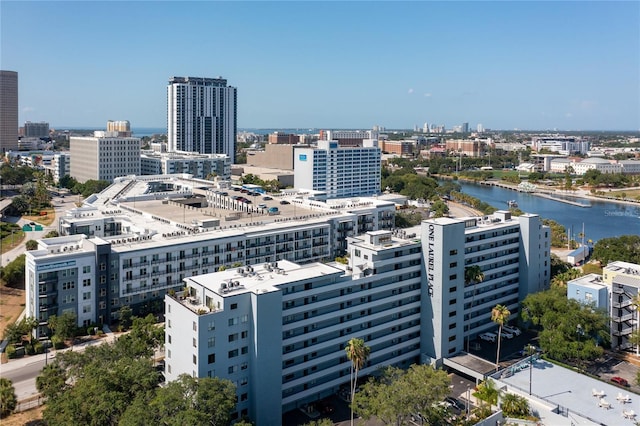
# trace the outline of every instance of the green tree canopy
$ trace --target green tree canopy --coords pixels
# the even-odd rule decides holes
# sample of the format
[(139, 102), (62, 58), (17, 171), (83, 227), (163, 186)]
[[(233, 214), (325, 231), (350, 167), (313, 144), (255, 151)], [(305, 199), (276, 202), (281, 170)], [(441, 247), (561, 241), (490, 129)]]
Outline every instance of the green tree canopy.
[(11, 380), (4, 378), (0, 378), (0, 417), (5, 417), (13, 412), (17, 404), (17, 397), (15, 393), (15, 389)]
[(605, 265), (612, 261), (622, 261), (631, 263), (640, 264), (640, 235), (624, 235), (619, 237), (605, 238), (598, 241), (595, 244), (592, 256), (604, 265)]

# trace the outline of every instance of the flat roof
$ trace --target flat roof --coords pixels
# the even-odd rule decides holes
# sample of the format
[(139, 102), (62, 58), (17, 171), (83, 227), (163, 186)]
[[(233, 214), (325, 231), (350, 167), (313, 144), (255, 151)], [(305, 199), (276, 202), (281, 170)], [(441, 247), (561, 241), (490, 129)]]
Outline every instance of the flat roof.
[[(635, 424), (623, 418), (623, 410), (640, 413), (640, 396), (629, 391), (599, 380), (590, 377), (541, 359), (534, 362), (531, 374), (531, 383), (532, 395), (550, 403), (568, 409), (575, 425), (592, 424), (584, 420), (603, 425)], [(528, 393), (530, 374), (529, 369), (525, 368), (507, 377), (498, 380)], [(604, 399), (612, 405), (610, 409), (601, 408), (598, 404), (600, 399), (592, 395), (592, 390), (604, 391)], [(629, 394), (632, 402), (624, 404), (619, 403), (616, 398), (619, 393), (625, 395)], [(583, 417), (582, 421), (577, 417)]]

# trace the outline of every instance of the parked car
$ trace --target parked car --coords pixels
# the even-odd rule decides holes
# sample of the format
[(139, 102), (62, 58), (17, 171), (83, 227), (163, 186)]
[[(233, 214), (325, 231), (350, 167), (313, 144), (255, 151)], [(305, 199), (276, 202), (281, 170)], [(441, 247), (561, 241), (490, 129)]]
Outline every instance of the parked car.
[(514, 334), (516, 336), (520, 336), (522, 333), (520, 329), (516, 327), (512, 326), (505, 325), (504, 327), (503, 325), (503, 330), (505, 330), (510, 333)]
[(263, 209), (267, 208), (267, 204), (263, 203), (259, 203), (257, 207), (261, 209)]
[(628, 381), (627, 380), (623, 378), (618, 376), (615, 376), (610, 379), (610, 380), (615, 383), (621, 386), (628, 387), (629, 385)]
[(285, 200), (281, 200), (280, 203), (282, 205), (287, 205), (291, 203)]
[(497, 338), (497, 335), (494, 333), (487, 332), (480, 334), (479, 337), (482, 341), (483, 340), (490, 342), (495, 342)]
[(455, 398), (451, 397), (446, 397), (445, 400), (447, 402), (453, 407), (460, 411), (464, 411), (466, 408), (464, 404), (462, 402)]
[(264, 196), (263, 199), (264, 201), (268, 201), (273, 199), (272, 197), (268, 196)]
[(511, 333), (503, 329), (500, 334), (501, 338), (511, 339), (515, 337), (514, 334)]

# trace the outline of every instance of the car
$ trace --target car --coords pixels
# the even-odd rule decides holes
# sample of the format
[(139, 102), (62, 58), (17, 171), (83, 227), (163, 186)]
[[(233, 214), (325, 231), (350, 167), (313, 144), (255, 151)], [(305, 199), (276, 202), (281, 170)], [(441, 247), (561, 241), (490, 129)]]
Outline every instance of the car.
[(267, 204), (263, 203), (259, 203), (257, 207), (261, 209), (263, 209), (267, 208)]
[(268, 201), (273, 200), (273, 198), (269, 196), (264, 196), (263, 199), (263, 201)]
[(221, 192), (220, 195), (223, 196), (228, 196), (228, 192)]
[(504, 330), (516, 336), (520, 336), (522, 333), (520, 329), (516, 327), (510, 326), (503, 326), (503, 330)]
[(281, 200), (280, 203), (282, 205), (287, 205), (291, 203), (285, 200)]
[(514, 334), (511, 333), (503, 329), (500, 334), (501, 338), (511, 339), (515, 337)]
[(463, 411), (466, 409), (465, 404), (453, 397), (446, 397), (445, 400), (447, 402), (453, 407), (454, 407), (458, 410)]
[(497, 335), (494, 333), (487, 332), (480, 334), (479, 337), (482, 341), (483, 340), (490, 342), (495, 342), (497, 338)]
[(30, 227), (31, 226), (35, 226), (37, 224), (34, 222), (29, 222)]
[(615, 376), (610, 379), (610, 380), (615, 383), (619, 385), (624, 387), (628, 387), (629, 385), (628, 381), (627, 380), (623, 378), (618, 376)]

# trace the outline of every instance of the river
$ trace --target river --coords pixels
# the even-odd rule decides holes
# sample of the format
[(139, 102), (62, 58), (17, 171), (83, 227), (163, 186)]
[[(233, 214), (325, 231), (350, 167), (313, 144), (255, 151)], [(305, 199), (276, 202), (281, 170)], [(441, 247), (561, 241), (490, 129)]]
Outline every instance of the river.
[(579, 240), (577, 236), (581, 231), (584, 223), (585, 239), (596, 241), (603, 238), (625, 235), (640, 235), (640, 206), (588, 200), (572, 197), (566, 197), (574, 201), (590, 204), (588, 208), (576, 206), (540, 197), (534, 195), (496, 187), (462, 182), (458, 182), (462, 187), (462, 192), (482, 200), (499, 209), (506, 209), (508, 200), (516, 200), (519, 208), (524, 212), (538, 214), (543, 218), (551, 219), (561, 224), (567, 229), (571, 229), (573, 238)]

